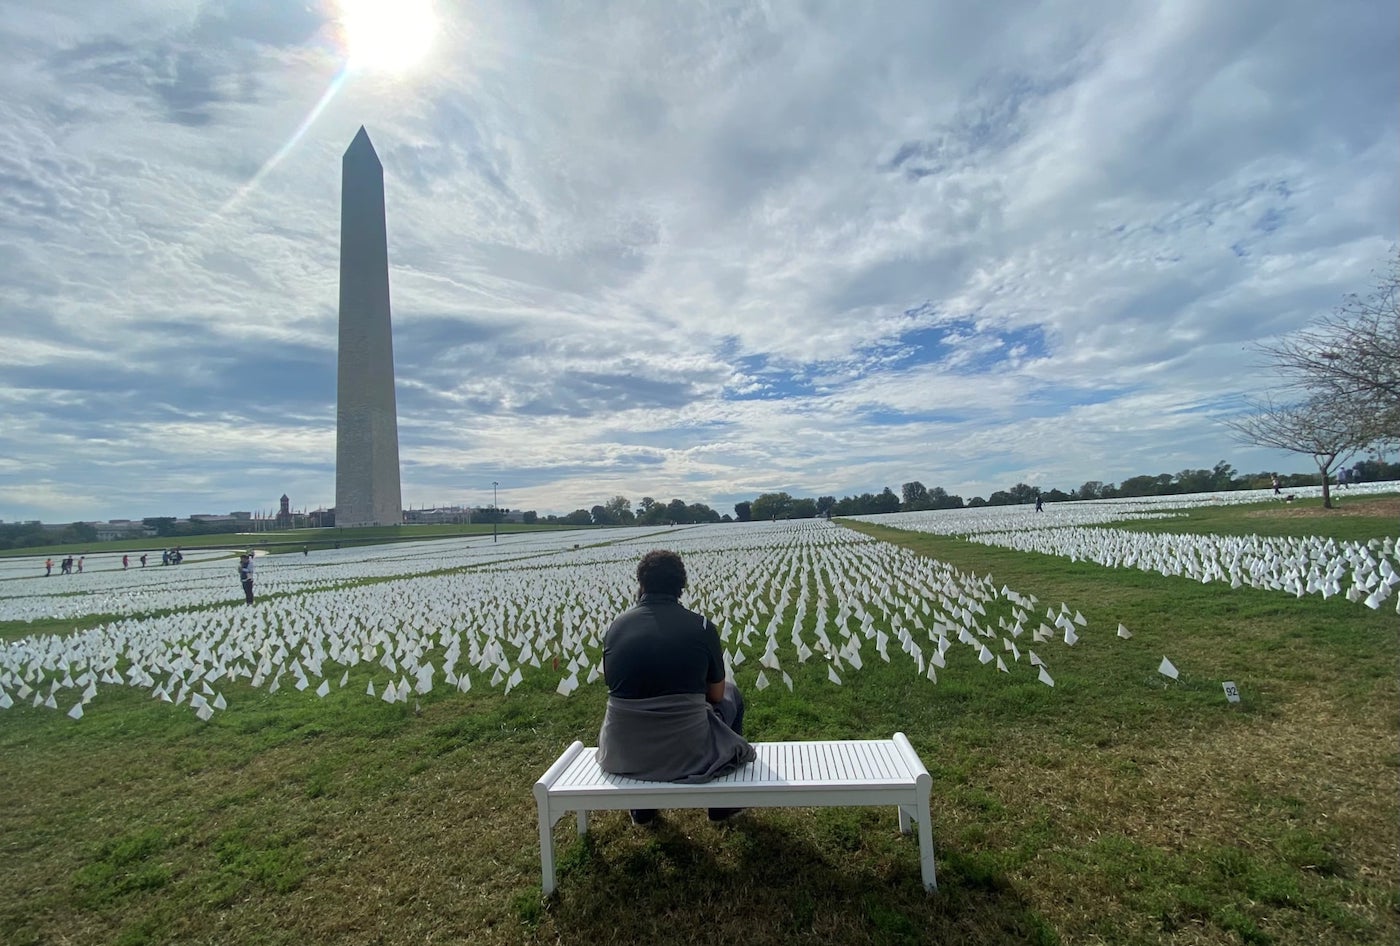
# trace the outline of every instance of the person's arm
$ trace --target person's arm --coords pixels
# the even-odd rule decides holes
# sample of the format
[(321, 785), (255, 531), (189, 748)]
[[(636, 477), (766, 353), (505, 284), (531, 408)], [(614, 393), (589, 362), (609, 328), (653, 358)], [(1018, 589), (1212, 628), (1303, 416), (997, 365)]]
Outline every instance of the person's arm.
[(723, 651), (717, 629), (713, 623), (706, 618), (706, 629), (710, 638), (707, 672), (706, 695), (707, 701), (712, 704), (719, 704), (724, 698), (726, 673), (723, 658)]

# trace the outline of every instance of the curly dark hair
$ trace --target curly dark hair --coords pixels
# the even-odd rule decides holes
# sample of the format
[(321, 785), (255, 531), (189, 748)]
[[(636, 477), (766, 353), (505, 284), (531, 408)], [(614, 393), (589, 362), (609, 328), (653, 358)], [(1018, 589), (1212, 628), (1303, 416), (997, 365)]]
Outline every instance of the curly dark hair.
[(647, 552), (638, 563), (636, 574), (642, 593), (655, 593), (679, 596), (687, 585), (687, 576), (684, 564), (680, 556), (673, 551), (657, 549)]

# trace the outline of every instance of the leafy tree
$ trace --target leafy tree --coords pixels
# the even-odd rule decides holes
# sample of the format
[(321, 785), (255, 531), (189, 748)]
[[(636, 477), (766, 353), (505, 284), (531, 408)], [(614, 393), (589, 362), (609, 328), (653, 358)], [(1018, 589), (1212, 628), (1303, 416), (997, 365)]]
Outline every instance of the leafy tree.
[(590, 511), (590, 515), (592, 524), (602, 526), (613, 525), (618, 524), (616, 520), (604, 505), (599, 504), (592, 507)]
[(1100, 481), (1092, 480), (1084, 482), (1074, 493), (1076, 498), (1082, 500), (1093, 500), (1103, 498), (1104, 494), (1104, 484)]
[(787, 492), (763, 493), (751, 504), (751, 516), (758, 521), (789, 518), (792, 501), (792, 497)]
[(982, 497), (978, 496), (974, 496), (967, 504), (967, 508), (977, 508), (989, 505), (988, 501)]
[(24, 548), (54, 543), (56, 539), (50, 535), (40, 523), (36, 522), (0, 524), (0, 548)]
[(899, 511), (900, 505), (900, 500), (890, 487), (886, 486), (876, 499), (876, 507), (875, 512), (880, 513), (891, 513)]
[(1126, 497), (1161, 495), (1169, 493), (1173, 479), (1172, 475), (1163, 473), (1155, 476), (1151, 475), (1141, 475), (1124, 480), (1117, 489), (1117, 494)]
[(993, 492), (987, 499), (986, 504), (994, 506), (1009, 505), (1017, 504), (1019, 501), (1011, 492), (1003, 490), (999, 490)]
[(1211, 471), (1203, 469), (1181, 471), (1175, 475), (1171, 491), (1178, 493), (1189, 493), (1206, 492), (1211, 490), (1213, 481)]
[(1223, 460), (1217, 462), (1211, 472), (1211, 491), (1224, 491), (1235, 487), (1235, 472), (1231, 464)]
[(964, 504), (961, 496), (948, 494), (944, 488), (939, 486), (929, 492), (929, 508), (936, 509), (944, 509), (963, 508)]
[(64, 531), (64, 542), (94, 542), (97, 538), (97, 530), (92, 524), (79, 521), (71, 524)]
[(537, 511), (531, 510), (523, 512), (522, 519), (525, 524), (535, 524), (538, 520)]
[(752, 520), (752, 503), (743, 501), (735, 504), (734, 508), (735, 512), (735, 518), (740, 522), (747, 522)]
[(635, 521), (635, 515), (632, 510), (630, 500), (618, 494), (603, 505), (614, 524), (629, 525)]
[(592, 517), (589, 511), (585, 509), (579, 508), (565, 516), (561, 520), (564, 524), (578, 526), (590, 525), (592, 522)]
[(929, 509), (929, 493), (926, 487), (920, 481), (911, 481), (902, 485), (901, 492), (902, 496), (901, 509), (905, 511)]
[(789, 510), (789, 518), (798, 519), (814, 518), (817, 514), (816, 504), (815, 500), (808, 498), (801, 498), (793, 500)]
[(687, 506), (687, 513), (688, 521), (694, 523), (716, 523), (722, 520), (717, 511), (703, 503), (694, 503)]
[(822, 496), (817, 498), (816, 503), (817, 515), (827, 515), (833, 510), (837, 502), (835, 496)]
[(666, 516), (672, 523), (683, 524), (690, 522), (688, 507), (686, 503), (682, 500), (677, 498), (670, 501), (666, 507)]
[(1017, 483), (1009, 492), (1013, 496), (1016, 503), (1029, 503), (1034, 502), (1039, 491), (1037, 488), (1024, 483)]

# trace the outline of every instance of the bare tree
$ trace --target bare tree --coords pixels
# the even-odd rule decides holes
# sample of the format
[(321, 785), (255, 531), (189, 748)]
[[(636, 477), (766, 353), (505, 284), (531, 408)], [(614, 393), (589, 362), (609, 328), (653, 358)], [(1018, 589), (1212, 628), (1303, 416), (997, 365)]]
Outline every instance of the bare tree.
[(1302, 391), (1309, 400), (1330, 399), (1365, 417), (1372, 433), (1366, 444), (1400, 443), (1400, 252), (1368, 296), (1349, 295), (1338, 309), (1299, 333), (1260, 343), (1256, 347), (1296, 390)]
[(1332, 509), (1329, 475), (1340, 462), (1374, 442), (1373, 429), (1369, 416), (1358, 413), (1347, 404), (1326, 395), (1291, 404), (1276, 404), (1270, 400), (1251, 403), (1252, 414), (1225, 422), (1241, 442), (1313, 456), (1322, 477), (1323, 506)]

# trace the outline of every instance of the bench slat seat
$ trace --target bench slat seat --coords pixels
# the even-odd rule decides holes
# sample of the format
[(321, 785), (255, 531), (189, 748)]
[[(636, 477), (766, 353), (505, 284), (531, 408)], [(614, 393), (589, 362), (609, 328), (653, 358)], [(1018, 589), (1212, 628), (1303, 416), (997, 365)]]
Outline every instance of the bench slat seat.
[(555, 890), (552, 826), (568, 812), (576, 813), (580, 837), (587, 832), (589, 811), (646, 808), (717, 807), (721, 808), (866, 806), (889, 804), (897, 807), (901, 832), (908, 833), (917, 821), (920, 846), (921, 877), (927, 890), (937, 889), (929, 815), (930, 775), (902, 732), (890, 739), (752, 743), (757, 755), (755, 761), (710, 782), (694, 784), (645, 781), (604, 773), (597, 764), (596, 749), (575, 741), (533, 786), (539, 812), (543, 884), (546, 896)]

